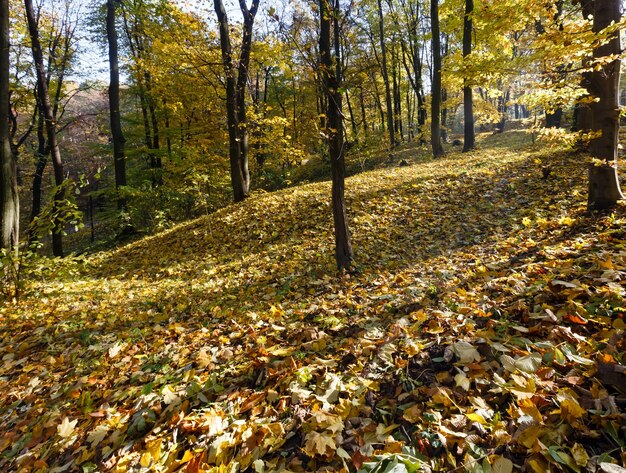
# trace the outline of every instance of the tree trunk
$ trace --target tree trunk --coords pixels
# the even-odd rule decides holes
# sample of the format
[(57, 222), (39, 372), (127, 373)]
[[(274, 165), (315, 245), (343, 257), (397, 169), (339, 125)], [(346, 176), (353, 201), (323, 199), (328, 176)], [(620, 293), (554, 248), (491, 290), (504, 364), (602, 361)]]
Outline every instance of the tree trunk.
[(442, 85), (441, 70), (442, 66), (438, 6), (438, 0), (431, 0), (431, 19), (432, 41), (433, 69), (432, 89), (431, 96), (432, 101), (431, 136), (431, 144), (434, 159), (440, 157), (444, 154), (443, 145), (441, 139), (441, 113)]
[[(403, 52), (402, 57), (404, 68), (412, 88), (417, 99), (417, 128), (416, 133), (419, 137), (420, 144), (425, 143), (424, 134), (424, 128), (426, 121), (426, 111), (423, 87), (422, 72), (423, 64), (421, 56), (422, 49), (418, 40), (419, 36), (418, 28), (419, 24), (418, 18), (419, 12), (419, 3), (417, 2), (411, 7), (416, 9), (411, 11), (411, 18), (407, 27), (408, 30), (407, 35), (409, 39), (409, 48), (401, 35), (400, 42)], [(411, 67), (406, 61), (408, 56)]]
[[(37, 132), (37, 140), (38, 144), (37, 153), (37, 161), (32, 186), (32, 191), (31, 226), (29, 234), (29, 246), (36, 242), (38, 236), (32, 224), (37, 216), (41, 213), (43, 176), (48, 159), (49, 150), (46, 145), (45, 130), (45, 118), (43, 112), (39, 106), (37, 106), (38, 113)], [(39, 102), (38, 97), (36, 102)]]
[(240, 164), (243, 180), (244, 194), (248, 194), (250, 186), (250, 176), (248, 159), (249, 137), (249, 131), (247, 125), (246, 104), (245, 95), (249, 74), (249, 65), (252, 42), (253, 27), (256, 14), (259, 6), (260, 0), (253, 0), (250, 9), (247, 9), (246, 0), (239, 0), (240, 9), (242, 13), (244, 21), (240, 56), (238, 66), (238, 73), (236, 89), (236, 101), (239, 132), (240, 151)]
[(382, 106), (382, 102), (380, 97), (380, 93), (378, 87), (378, 83), (373, 72), (370, 76), (374, 89), (374, 94), (375, 102), (377, 106), (379, 112), (380, 120), (380, 128), (384, 134), (386, 128), (385, 123), (385, 113)]
[(359, 99), (361, 112), (363, 129), (365, 135), (367, 135), (368, 131), (367, 117), (366, 114), (364, 96), (363, 91), (363, 87), (359, 87)]
[(245, 100), (245, 93), (249, 72), (249, 64), (252, 41), (252, 31), (254, 20), (260, 0), (254, 0), (249, 11), (244, 0), (240, 0), (239, 4), (244, 18), (244, 24), (241, 51), (238, 65), (234, 62), (227, 14), (222, 0), (214, 0), (214, 7), (218, 20), (223, 64), (226, 77), (227, 113), (227, 121), (229, 133), (229, 146), (231, 177), (235, 202), (241, 201), (249, 194), (250, 178), (248, 160), (248, 133)]
[[(135, 66), (139, 69), (136, 73), (135, 78), (137, 84), (144, 129), (144, 140), (148, 155), (148, 163), (151, 175), (152, 187), (155, 188), (162, 184), (162, 165), (161, 158), (158, 152), (160, 148), (158, 122), (156, 115), (156, 108), (154, 99), (151, 88), (151, 75), (147, 69), (142, 69), (142, 64), (145, 57), (145, 35), (142, 31), (141, 20), (136, 16), (132, 25), (130, 25), (126, 13), (123, 17), (125, 30), (131, 54), (135, 61)], [(121, 0), (114, 0), (112, 1), (118, 2)]]
[(247, 191), (240, 161), (239, 125), (238, 121), (237, 90), (236, 68), (233, 59), (232, 47), (230, 39), (228, 19), (222, 0), (214, 0), (214, 6), (218, 19), (220, 34), (220, 41), (223, 65), (226, 78), (226, 94), (227, 122), (229, 138), (229, 151), (231, 180), (233, 188), (233, 196), (235, 202), (243, 201), (247, 195)]
[[(575, 105), (573, 129), (572, 131), (587, 132), (592, 129), (592, 123), (591, 110), (588, 103), (579, 103)], [(593, 15), (594, 11), (594, 0), (580, 0), (583, 19), (587, 19)], [(581, 82), (582, 87), (589, 91), (592, 72), (583, 72)], [(588, 148), (588, 143), (584, 142), (581, 140), (577, 143), (580, 148)], [(583, 67), (587, 67), (589, 64), (589, 58), (582, 60)]]
[[(598, 165), (592, 163), (589, 168), (589, 183), (588, 210), (603, 210), (611, 207), (624, 197), (621, 191), (617, 173), (617, 153), (619, 134), (619, 93), (620, 61), (617, 59), (591, 72), (589, 92), (598, 100), (591, 104), (592, 120), (592, 131), (602, 134), (590, 142), (591, 155), (602, 162)], [(620, 18), (620, 0), (596, 0), (594, 10), (593, 31), (597, 33), (610, 25), (613, 21), (618, 22)], [(609, 42), (594, 49), (593, 55), (595, 59), (613, 55), (619, 56), (621, 52), (620, 38), (618, 30)]]
[[(563, 111), (560, 105), (556, 107), (551, 107), (545, 110), (545, 124), (546, 128), (560, 128), (563, 114)], [(560, 32), (564, 29), (562, 17), (564, 0), (556, 0), (547, 4), (556, 8), (553, 18), (553, 22), (558, 22)], [(559, 82), (565, 80), (565, 66), (561, 65), (556, 67), (557, 72), (556, 77)], [(535, 29), (541, 34), (545, 34), (545, 28), (539, 21)], [(556, 79), (551, 74), (547, 72), (543, 74), (546, 75), (547, 80), (554, 84)]]
[(162, 170), (162, 160), (160, 154), (160, 142), (158, 122), (156, 111), (155, 101), (152, 93), (151, 78), (150, 72), (144, 72), (146, 92), (147, 94), (146, 99), (148, 106), (148, 110), (150, 114), (150, 118), (152, 141), (151, 145), (152, 157), (152, 163), (151, 161), (153, 175), (152, 176), (153, 181), (151, 186), (157, 187), (163, 184)]
[(110, 73), (109, 96), (109, 102), (110, 122), (113, 145), (113, 151), (115, 178), (118, 208), (125, 209), (125, 199), (120, 196), (120, 187), (126, 186), (125, 140), (121, 125), (119, 78), (118, 41), (115, 19), (116, 0), (107, 0), (106, 32), (107, 36)]
[(390, 148), (394, 148), (396, 145), (394, 130), (394, 121), (393, 106), (390, 82), (389, 79), (387, 66), (386, 41), (384, 34), (384, 26), (382, 6), (381, 0), (378, 0), (379, 31), (379, 35), (381, 50), (381, 68), (385, 89), (386, 102), (387, 120), (387, 126), (389, 134), (389, 140)]
[(408, 128), (408, 141), (412, 141), (414, 137), (413, 125), (414, 115), (413, 117), (412, 95), (414, 95), (413, 90), (407, 88), (405, 96), (406, 111)]
[[(319, 0), (320, 16), (319, 50), (320, 54), (320, 71), (322, 72), (324, 89), (327, 96), (327, 105), (328, 127), (325, 131), (328, 137), (332, 177), (332, 202), (335, 236), (335, 254), (338, 270), (349, 270), (353, 259), (353, 254), (347, 220), (345, 201), (345, 165), (343, 139), (342, 104), (342, 95), (340, 90), (341, 76), (339, 49), (339, 31), (337, 14), (339, 10), (339, 0), (335, 0), (334, 6), (330, 5), (330, 0)], [(335, 51), (334, 58), (331, 57), (331, 18), (334, 18), (334, 41)], [(336, 64), (333, 68), (333, 59)]]
[[(64, 179), (63, 165), (56, 135), (56, 124), (54, 119), (52, 107), (50, 103), (42, 50), (39, 38), (38, 26), (33, 6), (32, 0), (24, 0), (33, 57), (36, 70), (37, 88), (39, 103), (44, 115), (47, 139), (51, 153), (56, 187), (54, 196), (55, 208), (55, 214), (58, 213), (60, 204), (64, 197), (60, 187), (63, 183)], [(52, 240), (53, 254), (59, 257), (63, 257), (62, 236), (61, 237), (62, 226), (61, 221), (56, 217), (53, 225)]]
[[(475, 126), (473, 110), (473, 93), (469, 78), (465, 77), (464, 80), (463, 97), (464, 101), (464, 141), (463, 152), (467, 152), (475, 148)], [(473, 0), (466, 0), (465, 5), (464, 25), (463, 34), (463, 55), (464, 59), (470, 55), (472, 50), (472, 30)]]
[(345, 92), (346, 105), (347, 103), (349, 113), (352, 131), (352, 140), (356, 142), (358, 142), (358, 128), (356, 120), (353, 109), (351, 104), (349, 94), (347, 89)]
[(166, 102), (164, 98), (163, 103), (164, 115), (164, 119), (166, 138), (166, 145), (168, 158), (171, 159), (172, 157), (172, 151), (171, 130), (170, 123), (169, 114)]
[(399, 76), (399, 72), (397, 66), (397, 58), (393, 48), (392, 49), (391, 59), (393, 94), (394, 126), (394, 130), (400, 138), (401, 141), (404, 140), (402, 117), (402, 105), (400, 87), (399, 83), (401, 79)]
[(19, 197), (17, 183), (17, 171), (15, 158), (11, 149), (9, 124), (10, 118), (9, 76), (10, 72), (9, 55), (9, 9), (8, 0), (1, 0), (0, 5), (0, 248), (8, 251), (17, 250), (19, 242)]
[(139, 98), (144, 130), (144, 143), (148, 152), (148, 157), (150, 169), (154, 167), (154, 157), (151, 152), (152, 144), (153, 143), (152, 138), (151, 130), (148, 113), (147, 100), (142, 81), (138, 78), (138, 94)]

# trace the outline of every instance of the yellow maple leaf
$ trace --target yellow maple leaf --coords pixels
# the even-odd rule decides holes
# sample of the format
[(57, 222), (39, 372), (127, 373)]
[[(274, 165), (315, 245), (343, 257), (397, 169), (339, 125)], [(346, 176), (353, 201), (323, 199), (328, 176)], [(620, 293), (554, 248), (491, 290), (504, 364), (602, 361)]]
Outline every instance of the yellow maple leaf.
[(579, 443), (575, 443), (571, 450), (572, 456), (577, 465), (584, 467), (586, 466), (589, 460), (589, 457), (587, 453), (585, 448)]
[(60, 437), (65, 438), (70, 437), (73, 433), (77, 424), (78, 419), (71, 421), (66, 417), (57, 427), (57, 432)]
[(561, 403), (560, 407), (563, 415), (566, 419), (570, 421), (582, 417), (587, 411), (581, 407), (579, 403), (574, 399), (564, 399)]
[(305, 445), (303, 449), (306, 454), (310, 456), (320, 455), (321, 456), (328, 456), (333, 455), (337, 448), (334, 439), (327, 434), (312, 431), (307, 434), (305, 438)]

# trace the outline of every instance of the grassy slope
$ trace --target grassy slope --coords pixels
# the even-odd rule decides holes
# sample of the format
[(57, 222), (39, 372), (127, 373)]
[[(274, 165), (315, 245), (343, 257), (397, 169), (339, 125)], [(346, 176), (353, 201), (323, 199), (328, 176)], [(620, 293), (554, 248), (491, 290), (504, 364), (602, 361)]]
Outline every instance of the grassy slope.
[[(622, 315), (623, 277), (626, 260), (623, 208), (611, 216), (584, 216), (584, 162), (579, 156), (528, 149), (522, 132), (486, 138), (472, 155), (451, 154), (439, 161), (360, 174), (347, 180), (347, 191), (358, 272), (350, 276), (334, 276), (329, 183), (316, 183), (261, 196), (89, 260), (85, 266), (34, 285), (21, 305), (0, 307), (0, 470), (46, 471), (48, 467), (66, 466), (68, 471), (94, 470), (141, 471), (234, 471), (246, 469), (304, 471), (354, 469), (377, 453), (395, 453), (405, 445), (413, 446), (434, 471), (467, 470), (474, 460), (514, 467), (515, 471), (568, 471), (605, 452), (619, 458), (624, 397)], [(548, 166), (551, 174), (544, 180), (541, 167)]]

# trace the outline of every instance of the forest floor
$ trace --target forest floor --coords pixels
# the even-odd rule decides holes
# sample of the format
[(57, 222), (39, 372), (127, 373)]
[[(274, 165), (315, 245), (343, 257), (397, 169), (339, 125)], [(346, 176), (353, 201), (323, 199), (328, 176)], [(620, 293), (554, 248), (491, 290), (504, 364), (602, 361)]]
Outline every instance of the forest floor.
[(346, 182), (356, 270), (347, 276), (335, 272), (329, 182), (314, 183), (262, 195), (112, 251), (59, 264), (31, 282), (19, 303), (0, 306), (0, 472), (137, 471), (173, 472), (454, 471), (489, 472), (624, 471), (626, 396), (625, 338), (626, 208), (602, 215), (585, 213), (587, 159), (564, 150), (533, 147), (524, 131), (512, 131), (500, 136), (483, 136), (476, 152), (358, 174)]

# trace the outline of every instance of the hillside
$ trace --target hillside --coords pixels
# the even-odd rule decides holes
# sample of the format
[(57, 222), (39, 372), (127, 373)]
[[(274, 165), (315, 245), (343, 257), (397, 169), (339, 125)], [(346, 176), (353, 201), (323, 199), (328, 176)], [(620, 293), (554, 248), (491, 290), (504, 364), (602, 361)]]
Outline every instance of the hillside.
[(586, 159), (562, 150), (532, 148), (521, 130), (498, 136), (482, 136), (481, 149), (471, 154), (452, 153), (440, 160), (367, 172), (349, 178), (346, 185), (357, 267), (353, 275), (335, 275), (329, 182), (321, 182), (264, 194), (110, 252), (59, 267), (31, 286), (20, 304), (0, 307), (0, 471), (208, 471), (390, 471), (394, 461), (405, 466), (392, 471), (456, 471), (495, 472), (596, 471), (599, 464), (623, 463), (626, 369), (624, 365), (624, 277), (626, 269), (626, 214), (622, 206), (610, 215), (585, 215)]

